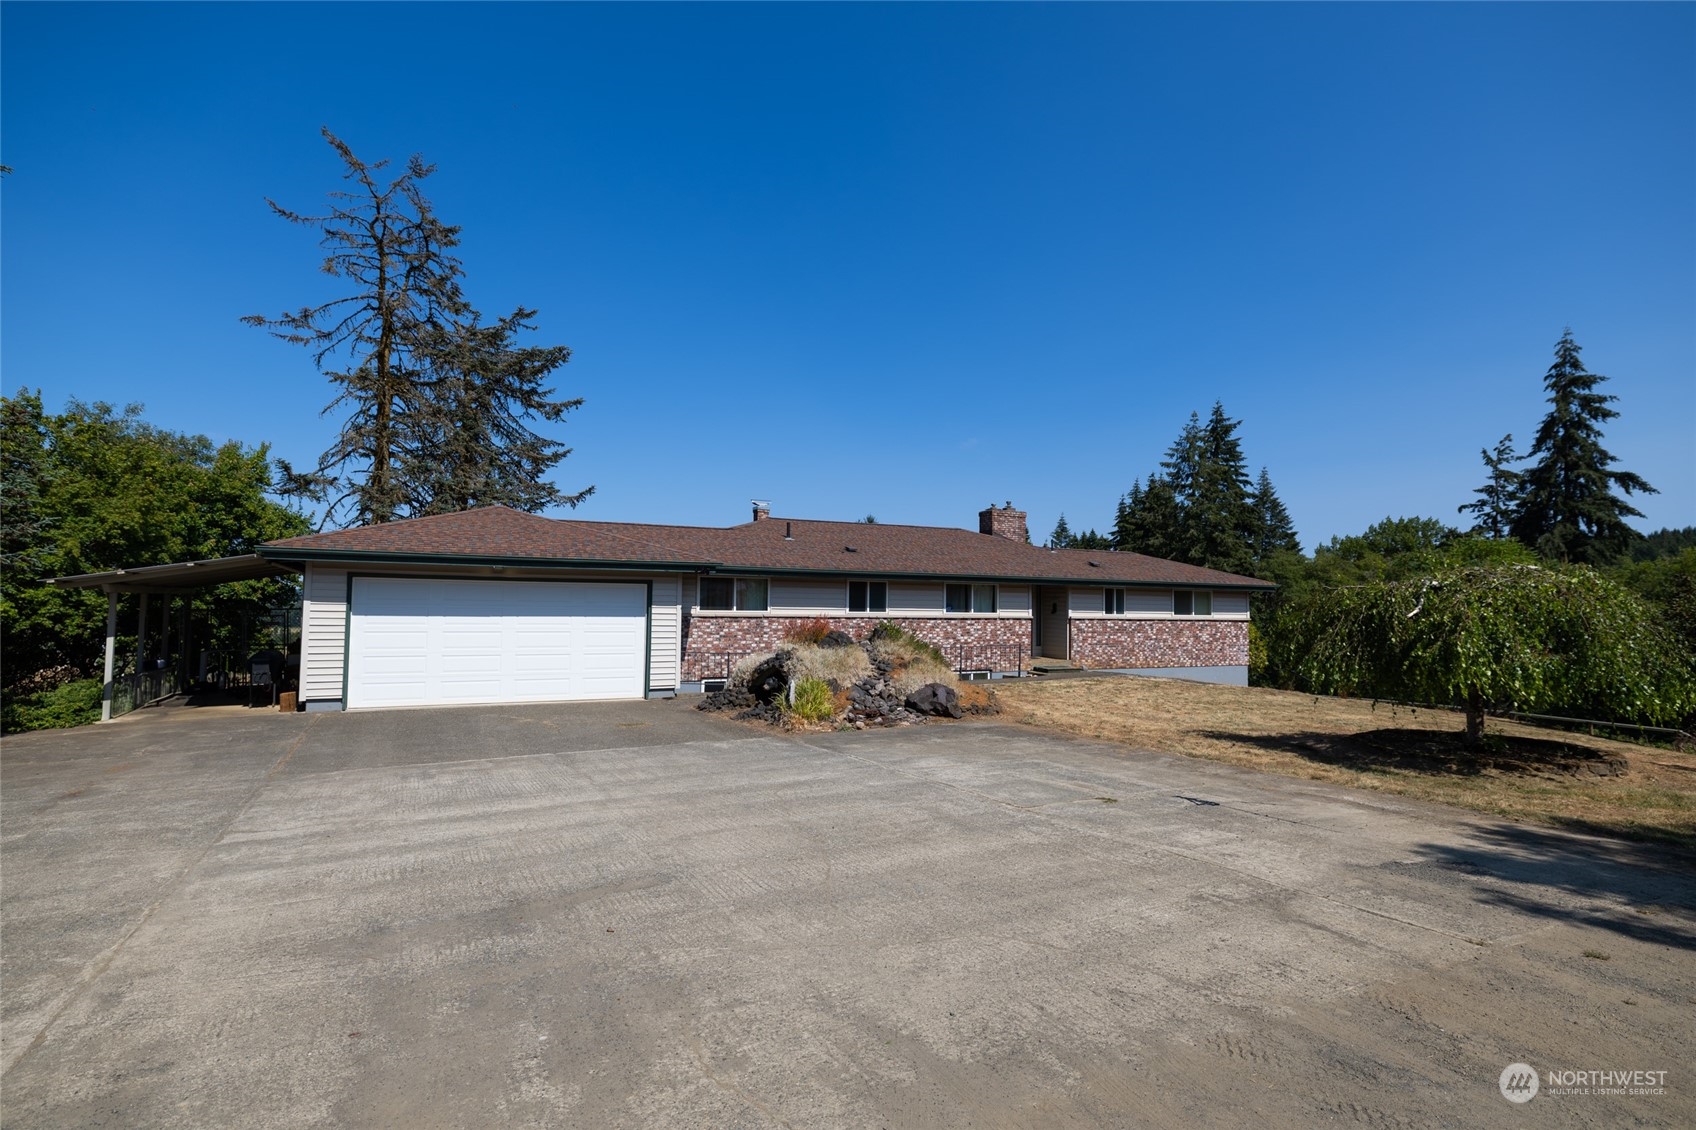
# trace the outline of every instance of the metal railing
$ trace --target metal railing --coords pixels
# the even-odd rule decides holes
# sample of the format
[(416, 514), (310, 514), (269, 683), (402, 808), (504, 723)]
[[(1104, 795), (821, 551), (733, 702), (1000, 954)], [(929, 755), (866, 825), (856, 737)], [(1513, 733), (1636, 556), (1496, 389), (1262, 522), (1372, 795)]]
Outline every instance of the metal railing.
[(112, 689), (112, 702), (111, 717), (116, 718), (159, 700), (178, 693), (182, 685), (178, 672), (173, 669), (164, 670), (154, 669), (114, 677)]

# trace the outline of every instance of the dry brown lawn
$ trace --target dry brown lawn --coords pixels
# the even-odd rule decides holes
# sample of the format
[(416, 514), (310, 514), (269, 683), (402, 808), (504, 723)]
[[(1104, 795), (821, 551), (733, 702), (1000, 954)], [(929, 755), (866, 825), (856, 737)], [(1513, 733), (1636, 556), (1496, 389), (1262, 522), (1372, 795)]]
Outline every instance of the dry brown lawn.
[(1462, 748), (1460, 714), (1258, 688), (1241, 688), (1154, 678), (1103, 677), (1049, 681), (1036, 678), (997, 684), (1005, 720), (1123, 744), (1140, 749), (1198, 757), (1261, 770), (1454, 805), (1512, 819), (1696, 847), (1696, 754), (1490, 719), (1483, 753), (1475, 755)]

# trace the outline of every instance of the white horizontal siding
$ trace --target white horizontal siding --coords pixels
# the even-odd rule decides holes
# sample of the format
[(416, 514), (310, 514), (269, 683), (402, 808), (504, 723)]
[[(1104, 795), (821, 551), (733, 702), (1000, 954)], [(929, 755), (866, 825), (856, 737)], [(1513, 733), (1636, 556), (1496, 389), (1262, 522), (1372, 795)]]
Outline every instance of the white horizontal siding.
[(651, 619), (650, 624), (649, 689), (671, 690), (677, 688), (680, 665), (682, 616), (682, 579), (676, 576), (657, 576), (652, 582)]
[(823, 615), (842, 615), (847, 609), (846, 582), (841, 580), (789, 579), (775, 579), (770, 582), (769, 597), (769, 609), (775, 612), (805, 612)]
[(341, 700), (343, 692), (347, 614), (347, 571), (308, 564), (305, 568), (302, 619), (302, 643), (300, 691), (302, 701)]

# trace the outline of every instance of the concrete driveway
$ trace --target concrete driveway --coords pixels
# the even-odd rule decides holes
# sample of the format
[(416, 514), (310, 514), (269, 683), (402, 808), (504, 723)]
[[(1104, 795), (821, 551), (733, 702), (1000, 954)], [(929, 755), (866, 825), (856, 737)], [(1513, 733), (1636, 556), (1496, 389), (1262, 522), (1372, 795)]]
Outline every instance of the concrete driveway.
[[(1696, 1125), (1696, 883), (1654, 849), (1496, 824), (1409, 802), (985, 723), (788, 738), (701, 715), (683, 701), (312, 716), (159, 710), (103, 727), (9, 738), (0, 757), (4, 936), (1, 1114), (7, 1127), (604, 1126), (654, 1127), (1518, 1126)], [(1547, 1070), (1664, 1072), (1662, 1094), (1541, 1094), (1519, 1107), (1498, 1093), (1498, 1075), (1514, 1060)]]

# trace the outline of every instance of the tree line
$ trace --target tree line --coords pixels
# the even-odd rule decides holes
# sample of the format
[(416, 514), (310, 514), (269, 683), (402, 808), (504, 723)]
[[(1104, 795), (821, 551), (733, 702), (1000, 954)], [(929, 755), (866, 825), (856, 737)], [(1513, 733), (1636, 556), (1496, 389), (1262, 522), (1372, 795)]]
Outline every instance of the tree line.
[(1622, 469), (1602, 444), (1602, 425), (1619, 415), (1568, 330), (1543, 381), (1549, 407), (1525, 455), (1515, 454), (1511, 433), (1483, 454), (1486, 481), (1457, 512), (1473, 518), (1469, 529), (1426, 517), (1387, 518), (1358, 535), (1333, 537), (1306, 556), (1266, 467), (1251, 481), (1238, 430), (1219, 402), (1205, 422), (1193, 414), (1156, 469), (1120, 497), (1111, 533), (1073, 533), (1063, 515), (1048, 542), (1053, 547), (1127, 550), (1273, 581), (1279, 589), (1253, 599), (1251, 678), (1258, 684), (1325, 693), (1365, 694), (1459, 705), (1467, 711), (1469, 737), (1481, 739), (1484, 709), (1563, 710), (1603, 719), (1662, 722), (1688, 720), (1696, 711), (1696, 527), (1641, 535), (1626, 520), (1641, 515), (1629, 497), (1655, 491), (1641, 476)]

